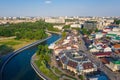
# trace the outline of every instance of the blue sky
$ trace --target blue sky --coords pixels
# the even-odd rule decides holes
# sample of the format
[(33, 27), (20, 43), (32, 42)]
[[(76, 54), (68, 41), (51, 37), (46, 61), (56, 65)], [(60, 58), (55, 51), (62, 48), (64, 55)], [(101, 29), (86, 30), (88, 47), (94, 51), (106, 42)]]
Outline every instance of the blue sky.
[(120, 16), (120, 0), (0, 0), (0, 16)]

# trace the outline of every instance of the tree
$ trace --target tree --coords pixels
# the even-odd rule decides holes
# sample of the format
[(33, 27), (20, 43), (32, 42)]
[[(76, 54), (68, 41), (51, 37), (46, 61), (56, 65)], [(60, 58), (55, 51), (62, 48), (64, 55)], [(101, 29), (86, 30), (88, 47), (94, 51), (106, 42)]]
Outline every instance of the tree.
[(67, 36), (66, 32), (62, 32), (62, 39), (63, 39)]
[(14, 49), (13, 48), (6, 45), (0, 45), (0, 55), (4, 55), (8, 53), (13, 51)]
[(49, 23), (45, 23), (45, 22), (41, 20), (33, 23), (31, 22), (26, 22), (14, 24), (9, 24), (7, 27), (3, 25), (0, 25), (0, 36), (6, 37), (15, 36), (16, 36), (16, 39), (28, 39), (32, 40), (33, 39), (38, 39), (36, 40), (41, 39), (42, 39), (47, 37), (47, 33), (46, 35), (45, 30), (46, 28), (52, 31), (60, 31), (56, 28), (53, 28), (53, 25)]
[(37, 55), (39, 56), (39, 60), (45, 62), (47, 64), (51, 61), (50, 56), (50, 52), (51, 52), (49, 48), (48, 50), (48, 45), (39, 45), (38, 48)]
[(114, 19), (114, 23), (118, 25), (120, 24), (120, 20), (118, 19)]
[(70, 25), (66, 25), (62, 28), (65, 29), (70, 29)]

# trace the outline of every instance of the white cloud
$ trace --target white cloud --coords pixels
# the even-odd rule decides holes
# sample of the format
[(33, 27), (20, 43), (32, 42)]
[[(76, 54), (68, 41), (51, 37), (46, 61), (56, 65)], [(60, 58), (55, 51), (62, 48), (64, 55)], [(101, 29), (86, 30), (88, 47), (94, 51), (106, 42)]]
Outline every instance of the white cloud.
[(45, 3), (47, 4), (51, 4), (53, 2), (50, 0), (46, 0)]

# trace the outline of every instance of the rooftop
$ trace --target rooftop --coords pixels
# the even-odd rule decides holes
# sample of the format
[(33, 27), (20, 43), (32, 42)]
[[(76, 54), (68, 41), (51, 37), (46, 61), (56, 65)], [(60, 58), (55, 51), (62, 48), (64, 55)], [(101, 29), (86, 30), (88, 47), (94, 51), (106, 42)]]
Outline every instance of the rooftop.
[(114, 44), (114, 48), (120, 48), (120, 44), (116, 44), (115, 46)]
[(78, 64), (78, 63), (71, 60), (69, 60), (67, 65), (71, 67), (76, 68)]
[(88, 63), (83, 63), (83, 67), (86, 71), (86, 69), (90, 69), (94, 68), (93, 64), (90, 62), (86, 62)]

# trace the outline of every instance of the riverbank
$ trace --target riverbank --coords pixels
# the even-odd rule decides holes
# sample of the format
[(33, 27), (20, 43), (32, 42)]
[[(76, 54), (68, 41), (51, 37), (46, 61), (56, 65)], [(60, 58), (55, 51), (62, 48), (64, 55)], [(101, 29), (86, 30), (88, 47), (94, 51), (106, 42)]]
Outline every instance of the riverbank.
[(13, 52), (12, 53), (7, 59), (7, 61), (6, 59), (2, 66), (0, 72), (0, 80), (2, 80), (2, 75), (4, 68), (9, 61), (18, 54), (24, 50), (36, 45), (38, 45), (38, 44), (43, 42), (52, 37), (50, 36), (46, 38), (41, 40), (36, 41), (28, 45), (17, 50)]
[[(53, 73), (52, 70), (45, 67), (44, 69), (46, 69), (46, 71), (50, 72), (48, 74), (44, 73), (43, 72), (45, 71), (41, 71), (40, 68), (40, 66), (39, 68), (37, 63), (38, 61), (38, 57), (40, 56), (36, 55), (36, 53), (32, 56), (31, 61), (31, 65), (34, 70), (38, 76), (44, 80), (58, 80), (60, 76), (55, 76), (58, 74)], [(54, 44), (60, 40), (62, 38), (59, 39), (52, 43), (50, 44)], [(39, 59), (39, 61), (40, 61), (40, 60)]]
[(31, 61), (31, 65), (34, 70), (38, 76), (44, 80), (51, 80), (51, 79), (44, 75), (39, 69), (35, 63), (36, 55), (36, 53), (32, 56)]
[[(31, 40), (23, 39), (19, 40), (13, 39), (7, 39), (3, 40), (0, 40), (0, 45), (4, 45), (9, 47), (14, 51), (19, 49), (25, 46), (30, 44), (31, 43), (35, 42), (37, 40)], [(4, 51), (4, 54), (0, 54), (0, 56), (6, 55), (7, 54), (11, 52), (8, 52)]]
[(57, 34), (61, 35), (61, 32), (52, 31), (46, 30), (45, 31), (49, 33)]
[[(53, 80), (47, 76), (43, 73), (42, 73), (38, 67), (35, 62), (37, 58), (35, 57), (37, 57), (36, 54), (36, 52), (32, 57), (30, 63), (33, 69), (39, 77), (43, 79), (44, 80)], [(54, 44), (60, 40), (62, 38), (59, 38), (59, 39), (52, 43), (50, 44)], [(51, 36), (50, 32), (51, 33), (55, 33), (50, 31), (49, 31), (45, 31)], [(53, 76), (54, 79), (58, 78), (58, 76), (54, 76), (54, 74), (50, 75)], [(59, 34), (59, 35), (61, 34), (56, 32), (55, 34)], [(51, 74), (50, 72), (49, 74)]]

